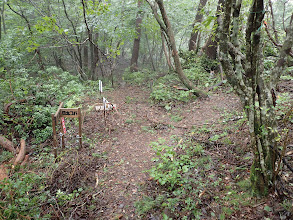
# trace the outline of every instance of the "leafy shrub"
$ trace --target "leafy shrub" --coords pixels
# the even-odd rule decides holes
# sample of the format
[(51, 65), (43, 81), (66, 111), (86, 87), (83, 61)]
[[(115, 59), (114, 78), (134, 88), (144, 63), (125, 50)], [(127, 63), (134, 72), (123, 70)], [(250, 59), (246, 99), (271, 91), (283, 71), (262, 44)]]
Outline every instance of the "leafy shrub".
[[(65, 107), (73, 107), (74, 105), (86, 91), (91, 89), (83, 84), (78, 77), (55, 67), (50, 67), (43, 71), (39, 71), (37, 76), (32, 77), (26, 69), (11, 70), (12, 74), (5, 73), (3, 78), (0, 82), (0, 90), (3, 95), (1, 93), (0, 101), (3, 106), (8, 103), (15, 103), (9, 107), (9, 115), (5, 115), (2, 108), (0, 110), (0, 114), (3, 118), (1, 116), (0, 123), (5, 126), (0, 127), (0, 132), (4, 132), (4, 127), (6, 128), (6, 133), (11, 132), (16, 137), (28, 138), (31, 133), (36, 144), (44, 141), (52, 135), (51, 122), (51, 114), (55, 112), (60, 102), (63, 101)], [(16, 100), (24, 100), (26, 101), (19, 102)]]
[(173, 93), (170, 87), (167, 86), (162, 83), (160, 83), (155, 86), (153, 91), (150, 95), (150, 98), (157, 101), (168, 101), (172, 100), (173, 94)]
[(205, 190), (210, 187), (214, 187), (220, 185), (221, 179), (213, 175), (207, 176), (206, 174), (211, 165), (211, 161), (209, 157), (204, 154), (204, 149), (200, 144), (192, 143), (192, 141), (188, 139), (177, 145), (167, 145), (163, 139), (159, 139), (158, 141), (151, 144), (156, 154), (156, 158), (153, 158), (156, 162), (155, 166), (148, 171), (150, 175), (162, 188), (156, 194), (154, 197), (146, 197), (136, 203), (136, 207), (139, 214), (143, 216), (144, 215), (152, 210), (161, 210), (163, 217), (167, 219), (171, 216), (165, 216), (164, 210), (168, 210), (174, 218), (179, 218), (194, 219), (199, 218), (200, 212), (196, 206), (201, 203), (202, 196), (198, 196)]
[[(52, 202), (49, 195), (49, 191), (44, 191), (44, 178), (42, 175), (38, 175), (34, 173), (25, 174), (23, 173), (16, 173), (8, 179), (7, 179), (0, 183), (1, 192), (0, 195), (0, 216), (6, 219), (40, 219), (41, 213), (41, 205)], [(43, 219), (49, 219), (49, 215), (43, 217)]]
[(136, 72), (130, 72), (130, 70), (128, 70), (124, 72), (123, 76), (123, 80), (124, 80), (129, 83), (141, 85), (142, 84), (147, 83), (152, 79), (155, 74), (155, 73), (148, 70), (143, 70)]
[(213, 60), (204, 55), (203, 55), (199, 57), (196, 53), (195, 51), (180, 51), (180, 53), (179, 54), (181, 59), (183, 59), (182, 66), (184, 69), (197, 68), (204, 68), (202, 69), (209, 73), (211, 71), (217, 69), (219, 63), (215, 60)]

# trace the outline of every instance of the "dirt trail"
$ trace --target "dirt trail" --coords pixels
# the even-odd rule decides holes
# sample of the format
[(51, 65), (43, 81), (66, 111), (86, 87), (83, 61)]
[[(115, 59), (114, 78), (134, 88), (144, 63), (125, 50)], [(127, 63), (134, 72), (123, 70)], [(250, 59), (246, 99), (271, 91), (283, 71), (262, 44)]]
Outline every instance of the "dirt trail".
[(135, 201), (141, 196), (140, 187), (149, 177), (144, 171), (150, 169), (154, 163), (152, 160), (154, 153), (149, 144), (159, 138), (163, 138), (170, 141), (172, 135), (182, 135), (192, 129), (206, 124), (208, 126), (219, 121), (225, 112), (232, 112), (240, 107), (239, 102), (235, 95), (231, 94), (216, 93), (212, 94), (210, 98), (205, 100), (197, 100), (188, 104), (179, 104), (175, 106), (168, 112), (165, 108), (157, 105), (152, 105), (149, 101), (149, 91), (143, 89), (135, 86), (127, 86), (127, 87), (105, 92), (104, 95), (110, 101), (117, 104), (118, 111), (110, 113), (107, 118), (108, 118), (105, 132), (103, 117), (102, 113), (94, 112), (87, 116), (84, 125), (86, 132), (91, 134), (91, 138), (96, 138), (97, 142), (95, 148), (100, 153), (107, 152), (107, 161), (102, 169), (98, 171), (99, 186), (97, 188), (97, 193), (103, 204), (98, 215), (100, 219), (137, 219), (135, 212), (134, 205)]

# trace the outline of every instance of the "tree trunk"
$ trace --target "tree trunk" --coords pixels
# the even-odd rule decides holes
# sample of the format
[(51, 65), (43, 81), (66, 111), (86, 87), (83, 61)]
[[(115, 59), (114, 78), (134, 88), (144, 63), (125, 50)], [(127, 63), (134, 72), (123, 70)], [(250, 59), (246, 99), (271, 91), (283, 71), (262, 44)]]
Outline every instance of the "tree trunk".
[[(181, 64), (180, 59), (176, 46), (175, 38), (174, 35), (173, 30), (169, 21), (167, 14), (165, 10), (164, 5), (162, 0), (156, 0), (157, 3), (159, 7), (163, 20), (165, 27), (163, 28), (165, 32), (168, 37), (170, 45), (172, 50), (172, 54), (174, 61), (175, 66), (178, 76), (181, 81), (189, 90), (193, 90), (193, 93), (197, 96), (203, 97), (207, 97), (207, 94), (200, 90), (195, 87), (192, 83), (186, 76), (183, 71)], [(161, 28), (162, 27), (161, 25), (163, 24), (160, 24)]]
[(60, 68), (64, 71), (66, 71), (66, 69), (62, 61), (61, 55), (60, 55), (55, 51), (53, 51), (53, 56), (55, 60), (56, 66)]
[(193, 25), (193, 29), (191, 35), (191, 37), (189, 41), (189, 51), (195, 51), (197, 47), (198, 43), (198, 34), (199, 36), (198, 30), (196, 30), (195, 26), (197, 23), (201, 23), (203, 18), (203, 14), (202, 10), (205, 6), (207, 2), (207, 0), (200, 0), (195, 18), (194, 24)]
[[(3, 30), (4, 34), (6, 34), (6, 30), (5, 19), (5, 3), (3, 0), (3, 3), (1, 7), (3, 8), (0, 9), (1, 15), (0, 16), (2, 21), (2, 25), (3, 29), (1, 31)], [(1, 21), (0, 24), (1, 26)]]
[(2, 38), (2, 27), (1, 22), (2, 24), (2, 18), (1, 20), (2, 17), (0, 13), (0, 41)]
[(85, 71), (87, 72), (89, 68), (89, 59), (88, 52), (89, 54), (88, 47), (88, 42), (86, 42), (83, 46), (83, 55), (84, 53), (83, 57), (84, 61), (83, 60)]
[(149, 42), (147, 34), (145, 34), (147, 46), (149, 52), (151, 64), (152, 64), (153, 71), (157, 71), (156, 70), (153, 58), (153, 53), (150, 48)]
[(139, 49), (141, 34), (141, 33), (142, 15), (143, 17), (142, 12), (140, 9), (140, 8), (142, 4), (142, 0), (138, 0), (138, 4), (137, 6), (139, 11), (138, 12), (136, 18), (136, 29), (135, 27), (136, 32), (136, 36), (134, 40), (132, 54), (131, 60), (130, 67), (131, 72), (137, 72), (138, 70), (138, 65)]
[[(213, 31), (214, 29), (216, 33), (212, 32), (209, 37), (205, 44), (202, 48), (201, 51), (206, 54), (208, 58), (215, 60), (217, 57), (217, 52), (218, 44), (219, 40), (217, 34), (216, 34), (218, 31), (218, 22), (219, 16), (213, 26)], [(219, 0), (218, 3), (216, 14), (217, 15), (219, 15), (221, 13), (222, 9), (221, 5), (224, 3), (224, 0)]]
[[(275, 96), (274, 92), (276, 85), (285, 66), (285, 57), (290, 53), (293, 42), (292, 25), (292, 19), (287, 32), (287, 37), (280, 51), (279, 60), (269, 76), (265, 74), (263, 62), (263, 42), (260, 28), (264, 17), (264, 9), (263, 0), (253, 0), (248, 19), (247, 24), (245, 43), (246, 44), (245, 55), (242, 54), (238, 40), (240, 21), (241, 0), (236, 4), (232, 4), (233, 0), (227, 0), (224, 6), (223, 23), (220, 19), (220, 35), (219, 33), (221, 55), (220, 56), (222, 65), (228, 81), (242, 100), (249, 124), (249, 130), (251, 138), (251, 146), (254, 157), (253, 164), (251, 168), (251, 179), (252, 189), (255, 194), (262, 195), (266, 195), (274, 185), (276, 175), (275, 164), (277, 157), (277, 145), (276, 141), (277, 133), (277, 126), (274, 107), (275, 105)], [(229, 54), (233, 54), (232, 56), (233, 62), (230, 61)], [(231, 23), (231, 18), (233, 18), (233, 27), (230, 27)]]
[(35, 51), (38, 56), (38, 63), (41, 70), (45, 70), (45, 64), (44, 66), (43, 60), (40, 49), (38, 47)]
[[(90, 47), (91, 63), (91, 79), (93, 80), (97, 80), (98, 76), (97, 78), (97, 66), (98, 58), (99, 54), (98, 56), (99, 51), (98, 50), (95, 46), (96, 45), (91, 44)], [(96, 43), (98, 36), (98, 34), (93, 34), (93, 32), (91, 32), (92, 36), (91, 37), (94, 43), (95, 41)]]
[(165, 37), (163, 31), (161, 31), (162, 45), (162, 49), (165, 55), (168, 67), (169, 67), (169, 70), (175, 71), (175, 68), (171, 61), (169, 54), (167, 51), (165, 43)]

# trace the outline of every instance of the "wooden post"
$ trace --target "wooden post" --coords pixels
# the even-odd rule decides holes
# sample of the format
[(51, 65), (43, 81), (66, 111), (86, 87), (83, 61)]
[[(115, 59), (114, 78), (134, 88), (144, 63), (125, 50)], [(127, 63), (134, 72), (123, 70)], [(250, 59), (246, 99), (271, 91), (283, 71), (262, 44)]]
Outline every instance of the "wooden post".
[(78, 108), (78, 113), (79, 127), (79, 140), (80, 148), (82, 148), (82, 121), (81, 108)]
[(57, 143), (56, 128), (56, 119), (53, 113), (51, 116), (52, 117), (52, 121), (53, 135), (53, 153), (55, 158), (57, 158)]

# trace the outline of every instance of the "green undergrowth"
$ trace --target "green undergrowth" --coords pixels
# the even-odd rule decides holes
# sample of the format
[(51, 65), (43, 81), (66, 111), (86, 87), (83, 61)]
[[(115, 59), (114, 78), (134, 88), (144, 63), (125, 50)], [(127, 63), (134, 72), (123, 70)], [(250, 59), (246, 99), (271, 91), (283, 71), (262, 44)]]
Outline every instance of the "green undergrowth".
[(156, 142), (152, 142), (151, 145), (156, 154), (154, 160), (156, 163), (151, 169), (147, 171), (152, 179), (150, 184), (146, 186), (146, 193), (143, 198), (136, 202), (136, 212), (142, 219), (152, 216), (159, 219), (196, 219), (207, 218), (224, 219), (229, 217), (242, 207), (251, 205), (251, 193), (249, 187), (250, 185), (249, 180), (225, 181), (225, 172), (230, 172), (225, 165), (221, 166), (217, 160), (211, 157), (206, 146), (195, 142), (191, 137), (187, 136), (183, 138), (174, 137), (172, 143), (167, 143), (164, 139), (160, 139)]
[[(90, 209), (94, 212), (100, 208), (99, 200), (93, 196), (96, 192), (93, 187), (92, 183), (95, 182), (96, 177), (91, 174), (104, 163), (106, 159), (104, 154), (96, 152), (94, 149), (87, 149), (87, 151), (82, 153), (74, 149), (59, 150), (58, 157), (54, 158), (51, 147), (47, 146), (42, 149), (37, 150), (33, 153), (38, 155), (31, 158), (32, 162), (26, 166), (17, 165), (13, 169), (10, 165), (6, 165), (9, 178), (6, 178), (0, 182), (0, 219), (47, 219), (58, 218), (67, 219), (74, 218), (72, 219), (88, 218), (82, 217), (83, 213), (88, 213)], [(85, 198), (92, 198), (85, 204)]]
[[(81, 107), (80, 103), (83, 96), (93, 94), (93, 93), (97, 87), (93, 82), (89, 81), (87, 83), (81, 82), (78, 76), (74, 76), (71, 74), (55, 67), (49, 67), (44, 71), (40, 71), (35, 74), (30, 74), (28, 70), (24, 69), (19, 69), (8, 72), (2, 70), (0, 81), (0, 89), (1, 93), (0, 100), (1, 105), (0, 110), (0, 132), (10, 138), (9, 139), (25, 138), (26, 139), (31, 137), (34, 144), (43, 142), (49, 138), (52, 133), (51, 118), (51, 114), (55, 112), (60, 102), (64, 102), (64, 107)], [(4, 106), (9, 105), (10, 102), (10, 107), (5, 110)]]
[(156, 78), (157, 73), (153, 71), (147, 70), (149, 69), (144, 69), (137, 72), (131, 72), (128, 67), (128, 69), (126, 69), (123, 75), (122, 79), (128, 83), (133, 84), (141, 85), (145, 85), (149, 86), (150, 85), (150, 81), (152, 81), (155, 76)]
[[(139, 85), (143, 85), (149, 87), (151, 90), (150, 98), (153, 102), (162, 104), (166, 106), (169, 106), (176, 102), (187, 102), (196, 98), (193, 94), (192, 90), (188, 91), (184, 91), (185, 87), (179, 79), (177, 74), (175, 72), (171, 71), (164, 73), (153, 72), (148, 70), (142, 70), (138, 72), (131, 72), (128, 70), (124, 72), (123, 78), (126, 82)], [(190, 81), (194, 84), (200, 89), (204, 90), (209, 87), (210, 87), (220, 80), (218, 76), (209, 74), (216, 69), (218, 65), (217, 61), (211, 60), (204, 56), (198, 58), (194, 53), (186, 51), (188, 52), (181, 52), (180, 55), (182, 60), (184, 72)]]
[[(9, 162), (15, 155), (7, 151), (0, 151), (0, 163), (6, 167), (5, 171), (9, 177), (0, 182), (0, 219), (43, 219), (60, 218), (65, 219), (80, 218), (72, 214), (79, 209), (89, 209), (90, 204), (84, 205), (83, 197), (91, 196), (93, 191), (86, 181), (95, 182), (95, 176), (89, 176), (88, 172), (93, 173), (95, 168), (99, 166), (99, 161), (106, 160), (91, 147), (91, 140), (83, 134), (83, 145), (90, 146), (86, 153), (80, 153), (76, 150), (78, 143), (73, 143), (71, 148), (58, 149), (58, 157), (54, 158), (52, 146), (52, 142), (48, 141), (52, 136), (52, 123), (51, 114), (55, 114), (60, 102), (64, 102), (64, 107), (71, 108), (82, 107), (83, 97), (89, 97), (98, 95), (98, 83), (93, 81), (81, 81), (80, 78), (55, 67), (49, 67), (45, 70), (32, 73), (24, 68), (5, 70), (0, 68), (0, 133), (18, 145), (20, 137), (26, 139), (30, 161), (29, 165), (23, 166), (18, 165), (14, 167)], [(77, 127), (76, 120), (66, 123), (68, 137), (73, 127)], [(96, 203), (95, 198), (91, 202)]]
[[(40, 219), (41, 215), (41, 204), (54, 203), (54, 199), (50, 198), (50, 194), (45, 188), (44, 178), (43, 174), (28, 173), (16, 172), (8, 179), (6, 179), (0, 183), (1, 190), (0, 197), (1, 195), (0, 206), (0, 219)], [(49, 219), (50, 215), (44, 215), (42, 219)]]

